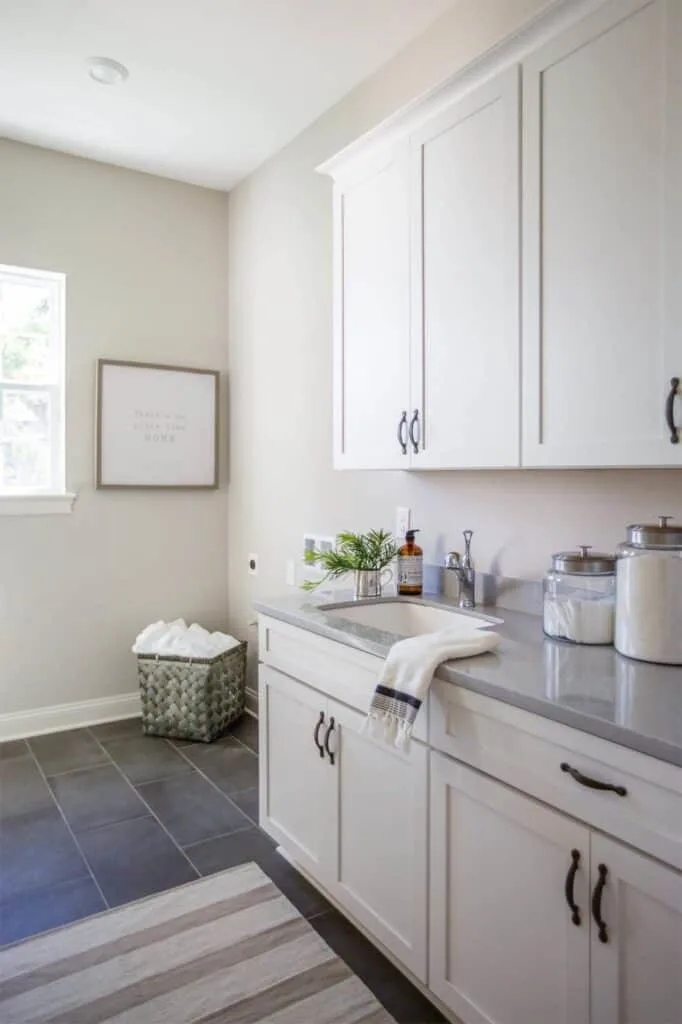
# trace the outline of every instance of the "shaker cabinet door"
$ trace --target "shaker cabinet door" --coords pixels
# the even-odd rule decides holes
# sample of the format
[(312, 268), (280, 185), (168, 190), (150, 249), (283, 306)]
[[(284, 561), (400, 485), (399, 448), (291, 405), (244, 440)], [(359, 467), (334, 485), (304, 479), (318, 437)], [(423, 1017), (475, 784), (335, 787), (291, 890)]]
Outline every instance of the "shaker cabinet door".
[(529, 467), (682, 466), (682, 424), (682, 390), (671, 382), (682, 377), (682, 110), (682, 5), (676, 0), (614, 0), (537, 50), (523, 64), (523, 252), (523, 465)]
[(411, 184), (412, 202), (412, 405), (422, 410), (421, 450), (413, 458), (413, 468), (516, 467), (520, 466), (519, 207), (519, 67), (514, 66), (465, 96), (413, 135)]
[[(495, 781), (438, 754), (431, 753), (430, 988), (466, 1024), (589, 1024), (589, 829)], [(574, 923), (567, 899), (567, 885), (578, 914), (578, 924)]]
[(409, 465), (409, 327), (410, 321), (408, 156), (405, 144), (375, 157), (335, 182), (334, 207), (335, 265), (334, 384), (334, 466), (340, 469), (406, 469)]
[[(594, 833), (592, 837), (591, 882), (596, 898), (591, 925), (591, 989), (592, 1021), (599, 1024), (676, 1024), (682, 1020), (682, 874), (606, 837)], [(597, 923), (596, 917), (602, 922), (602, 938)]]
[(323, 742), (328, 723), (327, 698), (265, 664), (259, 668), (259, 705), (261, 724), (260, 767), (260, 825), (311, 875), (326, 884), (330, 879), (337, 823), (333, 769), (326, 757), (320, 756), (318, 744)]
[(405, 754), (362, 732), (366, 716), (330, 700), (328, 713), (335, 718), (337, 756), (336, 777), (339, 814), (335, 881), (331, 890), (336, 899), (417, 977), (426, 983), (427, 966), (428, 752), (427, 748), (413, 741)]

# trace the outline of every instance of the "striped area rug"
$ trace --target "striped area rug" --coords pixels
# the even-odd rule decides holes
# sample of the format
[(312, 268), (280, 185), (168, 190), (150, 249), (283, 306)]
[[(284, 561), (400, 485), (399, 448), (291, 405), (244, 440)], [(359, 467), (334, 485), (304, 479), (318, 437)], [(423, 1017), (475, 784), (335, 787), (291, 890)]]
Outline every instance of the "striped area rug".
[(256, 864), (251, 863), (24, 941), (0, 951), (0, 1021), (4, 1024), (106, 1024), (256, 1024), (396, 1024), (366, 987), (333, 952)]

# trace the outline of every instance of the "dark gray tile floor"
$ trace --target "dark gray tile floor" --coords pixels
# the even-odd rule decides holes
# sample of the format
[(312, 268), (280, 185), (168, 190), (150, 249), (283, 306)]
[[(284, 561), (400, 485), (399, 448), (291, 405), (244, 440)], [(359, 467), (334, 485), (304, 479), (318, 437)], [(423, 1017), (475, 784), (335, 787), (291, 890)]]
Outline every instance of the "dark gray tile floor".
[(434, 1024), (444, 1019), (399, 972), (278, 853), (269, 837), (258, 828), (258, 728), (255, 719), (245, 715), (229, 734), (210, 746), (141, 736), (139, 718), (22, 741), (0, 743), (0, 946), (248, 861), (256, 861), (327, 942), (371, 988), (399, 1024)]

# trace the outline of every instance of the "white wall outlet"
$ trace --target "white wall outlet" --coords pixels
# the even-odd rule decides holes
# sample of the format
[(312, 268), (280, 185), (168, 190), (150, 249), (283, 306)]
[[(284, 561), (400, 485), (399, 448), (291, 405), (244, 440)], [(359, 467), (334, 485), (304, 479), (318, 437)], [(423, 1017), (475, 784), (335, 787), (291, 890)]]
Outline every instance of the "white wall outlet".
[(252, 576), (258, 576), (258, 554), (248, 554), (248, 574)]
[(286, 563), (286, 585), (292, 587), (296, 586), (296, 580), (295, 563), (293, 559), (289, 559)]
[(402, 541), (406, 533), (411, 527), (411, 511), (409, 507), (403, 507), (397, 506), (395, 512), (395, 536), (396, 540)]

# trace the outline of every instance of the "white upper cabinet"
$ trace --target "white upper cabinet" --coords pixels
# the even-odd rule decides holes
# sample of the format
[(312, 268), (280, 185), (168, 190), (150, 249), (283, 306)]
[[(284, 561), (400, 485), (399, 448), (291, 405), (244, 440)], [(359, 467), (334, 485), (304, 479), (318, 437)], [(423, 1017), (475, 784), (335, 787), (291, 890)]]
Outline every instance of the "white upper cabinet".
[(334, 446), (334, 468), (362, 468), (385, 469), (405, 468), (408, 461), (409, 343), (410, 308), (408, 153), (406, 144), (378, 155), (338, 177), (335, 186)]
[(523, 464), (527, 466), (619, 466), (682, 465), (682, 443), (672, 443), (666, 405), (682, 435), (682, 395), (671, 400), (671, 380), (682, 376), (682, 5), (675, 0), (613, 0), (533, 53), (524, 63), (523, 114), (524, 229), (523, 410)]
[(682, 35), (682, 0), (607, 0), (554, 4), (527, 30), (320, 168), (335, 177), (335, 264), (334, 449), (336, 468), (407, 469), (682, 466)]
[(412, 409), (420, 409), (420, 449), (412, 461), (413, 468), (516, 467), (520, 466), (519, 207), (519, 69), (515, 66), (474, 90), (434, 118), (412, 136)]

